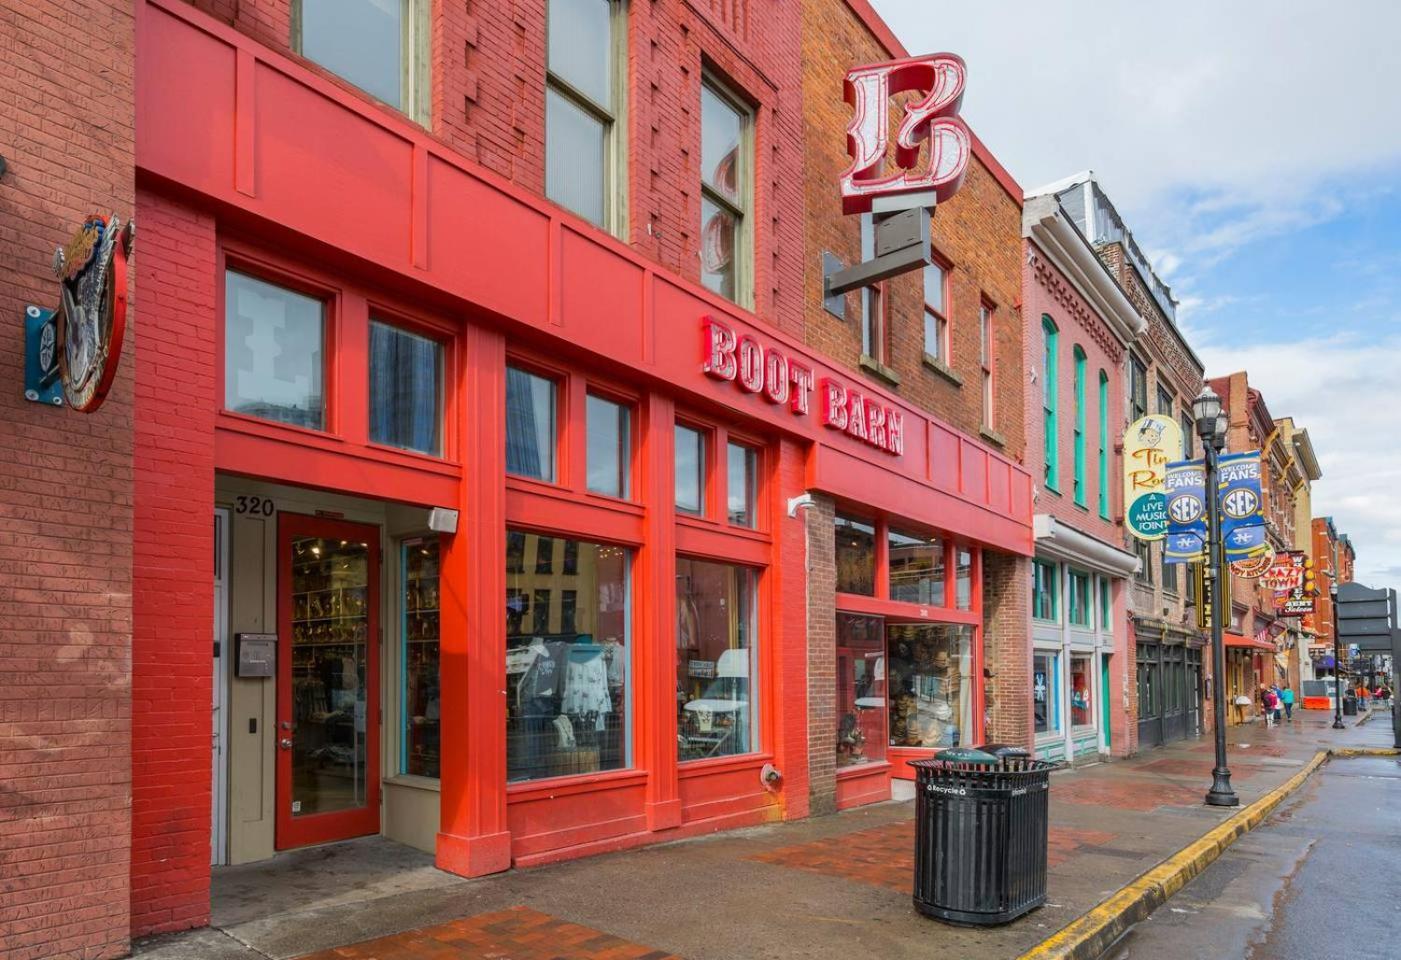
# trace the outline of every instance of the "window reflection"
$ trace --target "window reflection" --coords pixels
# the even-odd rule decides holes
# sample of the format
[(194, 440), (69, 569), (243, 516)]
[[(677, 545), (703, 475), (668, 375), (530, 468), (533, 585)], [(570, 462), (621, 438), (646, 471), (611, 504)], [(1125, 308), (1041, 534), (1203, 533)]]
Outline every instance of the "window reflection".
[(678, 557), (676, 568), (678, 748), (680, 761), (748, 753), (758, 749), (756, 689), (757, 665), (754, 604), (755, 576), (750, 568)]
[(894, 746), (936, 748), (956, 746), (973, 730), (972, 705), (972, 628), (964, 625), (936, 624), (903, 624), (887, 626), (890, 745)]
[(230, 411), (316, 430), (324, 429), (323, 367), (324, 305), (321, 300), (230, 270), (226, 275), (225, 349), (225, 408)]
[(883, 618), (849, 614), (837, 614), (837, 713), (836, 762), (838, 768), (880, 761), (886, 759), (885, 626)]

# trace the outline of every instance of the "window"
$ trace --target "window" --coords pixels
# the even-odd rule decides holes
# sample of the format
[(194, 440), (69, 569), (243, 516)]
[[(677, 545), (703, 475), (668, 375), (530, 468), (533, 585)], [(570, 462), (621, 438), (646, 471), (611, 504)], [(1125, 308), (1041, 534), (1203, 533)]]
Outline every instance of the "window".
[(508, 473), (551, 482), (556, 481), (557, 423), (557, 386), (554, 381), (519, 368), (507, 366), (506, 468)]
[(1033, 562), (1033, 618), (1053, 622), (1058, 621), (1058, 581), (1059, 567), (1055, 564), (1037, 560)]
[(620, 84), (622, 54), (614, 25), (619, 22), (612, 0), (548, 0), (545, 123), (546, 196), (604, 229), (617, 230), (623, 218), (618, 207), (623, 194), (617, 182), (623, 165), (618, 160), (619, 108), (624, 99)]
[(755, 634), (755, 574), (750, 568), (678, 557), (676, 566), (677, 640), (678, 759), (682, 761), (750, 753), (758, 749), (758, 651)]
[(1042, 371), (1043, 393), (1044, 467), (1044, 483), (1047, 489), (1054, 491), (1058, 489), (1058, 454), (1057, 375), (1058, 331), (1050, 316), (1043, 316), (1043, 367)]
[(947, 270), (936, 262), (925, 266), (923, 271), (924, 309), (924, 351), (927, 356), (946, 366), (950, 365), (948, 333), (947, 290)]
[(994, 425), (994, 384), (995, 342), (993, 318), (995, 309), (984, 301), (980, 306), (980, 361), (982, 373), (982, 425), (985, 430), (992, 430)]
[(232, 271), (226, 272), (225, 351), (225, 410), (316, 430), (325, 429), (324, 367), (325, 305), (321, 300)]
[(1160, 551), (1162, 570), (1161, 581), (1165, 590), (1174, 593), (1178, 591), (1177, 572), (1178, 566), (1176, 562), (1171, 562), (1164, 549)]
[(1073, 654), (1070, 658), (1070, 708), (1072, 728), (1093, 725), (1094, 656)]
[(589, 393), (587, 397), (587, 485), (590, 492), (626, 499), (630, 494), (631, 455), (630, 440), (632, 412), (629, 406)]
[(958, 610), (972, 610), (972, 554), (971, 550), (959, 547), (955, 551), (955, 584), (956, 588), (955, 605)]
[(875, 596), (876, 531), (874, 525), (838, 515), (835, 519), (835, 542), (836, 588), (837, 592)]
[(1134, 551), (1139, 560), (1139, 568), (1135, 575), (1135, 579), (1142, 583), (1153, 584), (1153, 566), (1151, 542), (1133, 537)]
[(944, 543), (937, 537), (902, 533), (890, 528), (887, 534), (890, 599), (895, 601), (943, 606), (947, 603), (944, 552)]
[(837, 641), (837, 713), (836, 764), (838, 768), (886, 760), (885, 633), (884, 619), (877, 617), (838, 613), (836, 619)]
[(402, 733), (400, 771), (405, 774), (435, 778), (439, 776), (441, 743), (440, 734), (441, 700), (439, 681), (439, 540), (435, 536), (403, 541), (401, 545), (402, 607), (401, 629), (403, 642)]
[[(540, 560), (523, 565), (534, 573), (523, 574), (506, 565), (507, 638), (506, 643), (507, 779), (513, 782), (620, 769), (632, 766), (630, 726), (630, 553), (622, 547), (575, 541), (578, 554), (577, 572), (540, 572)], [(526, 557), (541, 549), (553, 554), (555, 539), (523, 533)]]
[(706, 433), (678, 423), (674, 430), (675, 450), (675, 507), (680, 512), (702, 516), (705, 510), (706, 476)]
[(1086, 505), (1085, 452), (1086, 413), (1085, 392), (1086, 355), (1082, 348), (1077, 345), (1073, 350), (1074, 364), (1073, 381), (1075, 405), (1073, 443), (1073, 468), (1074, 472), (1073, 489), (1074, 503), (1082, 506)]
[(704, 286), (721, 296), (746, 306), (752, 302), (751, 216), (752, 190), (752, 114), (708, 76), (703, 82), (701, 93), (701, 279)]
[(730, 523), (751, 528), (756, 526), (757, 478), (758, 451), (740, 444), (729, 442), (727, 454), (727, 515)]
[(1102, 632), (1113, 634), (1112, 616), (1112, 588), (1108, 578), (1100, 577), (1099, 582), (1100, 606), (1100, 621), (1099, 626)]
[(436, 455), (442, 452), (443, 349), (439, 342), (373, 319), (370, 324), (369, 418), (371, 442)]
[(1036, 735), (1060, 732), (1060, 697), (1059, 654), (1048, 651), (1035, 651), (1033, 659), (1034, 728)]
[(1174, 395), (1160, 384), (1157, 391), (1157, 408), (1156, 413), (1171, 418), (1175, 411)]
[(428, 3), (423, 0), (294, 0), (292, 7), (292, 49), (373, 96), (423, 122), (427, 121), (429, 85), (426, 74), (428, 67)]
[(1147, 368), (1135, 355), (1130, 355), (1129, 367), (1130, 371), (1130, 420), (1135, 421), (1148, 414)]
[(1071, 625), (1086, 628), (1093, 626), (1093, 611), (1090, 575), (1070, 568), (1068, 572), (1067, 596), (1069, 621)]
[[(880, 363), (887, 363), (886, 335), (888, 314), (885, 284), (883, 282), (863, 288), (861, 295), (861, 314), (862, 354)], [(875, 246), (873, 216), (869, 213), (860, 215), (861, 255), (863, 262), (875, 258)]]
[(1098, 421), (1098, 507), (1100, 518), (1110, 520), (1110, 499), (1111, 493), (1109, 449), (1108, 445), (1109, 425), (1109, 385), (1108, 374), (1103, 370), (1099, 370), (1098, 392), (1099, 412)]
[(965, 625), (919, 623), (887, 626), (887, 651), (890, 746), (934, 748), (951, 747), (972, 739), (975, 728), (972, 713), (972, 628)]
[(1184, 460), (1189, 460), (1193, 457), (1195, 424), (1192, 414), (1188, 411), (1183, 411), (1180, 415), (1180, 422), (1183, 439), (1182, 455)]

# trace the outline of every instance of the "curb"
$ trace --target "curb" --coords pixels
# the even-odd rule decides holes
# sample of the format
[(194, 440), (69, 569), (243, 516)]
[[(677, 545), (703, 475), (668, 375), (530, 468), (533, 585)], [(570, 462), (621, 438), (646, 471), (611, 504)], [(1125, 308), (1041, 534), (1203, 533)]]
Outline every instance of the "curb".
[(1045, 940), (1021, 955), (1017, 960), (1097, 960), (1135, 925), (1143, 920), (1207, 867), (1239, 838), (1256, 827), (1284, 800), (1300, 787), (1309, 776), (1332, 757), (1397, 756), (1401, 751), (1387, 748), (1342, 748), (1334, 750), (1319, 750), (1301, 771), (1281, 785), (1240, 810), (1195, 841), (1150, 869)]

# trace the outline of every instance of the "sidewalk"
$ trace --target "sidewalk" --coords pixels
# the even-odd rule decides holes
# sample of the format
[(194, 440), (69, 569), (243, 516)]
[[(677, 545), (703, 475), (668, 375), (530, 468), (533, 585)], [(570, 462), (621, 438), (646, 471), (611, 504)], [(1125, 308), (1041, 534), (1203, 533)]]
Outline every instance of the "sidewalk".
[[(849, 956), (928, 957), (932, 948), (947, 957), (1014, 958), (1153, 865), (1198, 838), (1234, 812), (1201, 804), (1213, 764), (1211, 740), (1205, 738), (1148, 751), (1137, 758), (1055, 774), (1052, 779), (1049, 903), (1007, 927), (971, 930), (922, 919), (910, 906), (913, 802), (893, 802), (799, 823), (774, 825), (469, 881), (434, 871), (428, 857), (374, 838), (285, 855), (272, 862), (223, 870), (217, 883), (212, 929), (141, 943), (135, 953), (144, 960), (254, 960), (258, 958), (441, 960), (491, 957), (500, 960), (721, 960)], [(1390, 724), (1378, 720), (1334, 732), (1330, 713), (1298, 711), (1294, 723), (1268, 730), (1258, 723), (1229, 730), (1232, 780), (1245, 805), (1289, 779), (1322, 747), (1391, 746)], [(367, 876), (379, 859), (388, 861), (382, 877)]]

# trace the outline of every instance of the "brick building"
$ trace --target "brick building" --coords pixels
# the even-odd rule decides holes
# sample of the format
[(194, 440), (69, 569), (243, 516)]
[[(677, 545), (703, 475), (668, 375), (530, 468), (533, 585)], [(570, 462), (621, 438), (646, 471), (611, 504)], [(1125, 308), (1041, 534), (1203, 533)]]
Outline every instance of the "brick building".
[[(24, 229), (5, 233), (0, 290), (10, 311), (55, 303), (51, 251), (95, 208), (139, 223), (131, 329), (113, 395), (91, 416), (7, 400), (4, 659), (4, 855), (27, 865), (0, 912), (0, 934), (32, 956), (121, 956), (130, 936), (202, 925), (218, 869), (303, 845), (376, 834), (433, 852), (440, 867), (468, 876), (764, 822), (885, 796), (901, 760), (949, 743), (1030, 738), (1025, 637), (1032, 482), (1024, 466), (1019, 188), (980, 145), (962, 192), (935, 215), (944, 284), (891, 281), (885, 357), (862, 363), (855, 296), (844, 321), (819, 312), (819, 248), (857, 256), (861, 230), (798, 164), (841, 164), (840, 78), (854, 62), (902, 52), (862, 0), (826, 5), (861, 42), (811, 62), (802, 46), (818, 7), (743, 3), (313, 3), (308, 0), (89, 3), (59, 19), (37, 4), (7, 13), (26, 47), (4, 82), (1, 117), (17, 134), (0, 200)], [(58, 467), (74, 474), (62, 512), (36, 509)], [(109, 64), (85, 99), (56, 86), (55, 76), (92, 76), (91, 62)], [(0, 350), (16, 381), (24, 347), (15, 326)], [(840, 637), (833, 596), (855, 617)], [(100, 162), (73, 157), (74, 130)], [(822, 126), (803, 123), (810, 94)]]
[[(815, 810), (887, 798), (892, 778), (912, 778), (907, 762), (948, 744), (976, 742), (986, 723), (987, 738), (1030, 744), (1025, 550), (994, 549), (970, 540), (954, 516), (933, 514), (902, 504), (892, 509), (859, 497), (821, 501), (808, 513), (810, 670), (811, 788)], [(836, 313), (823, 303), (823, 263), (854, 264), (875, 255), (871, 215), (844, 216), (836, 184), (850, 163), (845, 144), (852, 109), (843, 100), (841, 79), (849, 67), (910, 55), (864, 1), (804, 0), (802, 37), (806, 220), (805, 340), (841, 363), (863, 382), (891, 392), (979, 442), (975, 463), (956, 482), (965, 490), (996, 482), (990, 473), (1024, 462), (1026, 444), (1021, 296), (1021, 189), (977, 138), (960, 192), (936, 208), (931, 222), (934, 265), (850, 294)], [(972, 664), (956, 690), (930, 666), (934, 657)], [(851, 577), (849, 564), (870, 553), (879, 572), (873, 580)], [(873, 708), (872, 682), (883, 670), (888, 709)], [(951, 461), (956, 455), (953, 443), (941, 442), (934, 456)], [(892, 114), (900, 110), (904, 98), (892, 98)]]
[(1310, 656), (1317, 677), (1334, 677), (1334, 615), (1331, 597), (1333, 582), (1340, 584), (1354, 581), (1355, 551), (1349, 537), (1337, 530), (1334, 520), (1330, 515), (1311, 519), (1311, 549), (1315, 564), (1315, 579), (1318, 595), (1316, 600), (1314, 620), (1315, 636), (1311, 642)]
[(1127, 620), (1127, 587), (1138, 566), (1138, 558), (1124, 547), (1121, 458), (1115, 451), (1125, 423), (1124, 363), (1130, 346), (1147, 326), (1052, 190), (1029, 195), (1024, 211), (1023, 310), (1028, 320), (1024, 364), (1031, 377), (1026, 402), (1028, 462), (1037, 481), (1030, 640), (1035, 746), (1044, 759), (1074, 761), (1135, 752), (1138, 723), (1126, 694), (1134, 678)]
[[(1322, 472), (1307, 429), (1298, 427), (1291, 415), (1276, 419), (1278, 440), (1289, 463), (1288, 474), (1293, 506), (1291, 549), (1303, 552), (1315, 572), (1319, 563), (1314, 553), (1312, 529), (1313, 514), (1312, 497), (1312, 483), (1322, 478)], [(1286, 651), (1288, 680), (1291, 687), (1298, 693), (1302, 681), (1314, 679), (1311, 649), (1317, 644), (1316, 610), (1318, 601), (1315, 597), (1315, 613), (1292, 618), (1290, 643)]]

